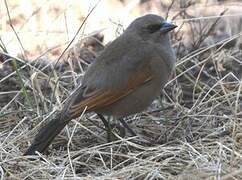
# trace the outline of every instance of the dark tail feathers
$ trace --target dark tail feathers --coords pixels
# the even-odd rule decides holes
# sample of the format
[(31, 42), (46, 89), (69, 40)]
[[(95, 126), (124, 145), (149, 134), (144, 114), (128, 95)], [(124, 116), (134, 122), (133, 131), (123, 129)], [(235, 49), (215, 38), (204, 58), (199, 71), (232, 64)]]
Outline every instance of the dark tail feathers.
[(54, 138), (59, 134), (66, 125), (68, 122), (69, 121), (64, 121), (60, 119), (60, 116), (57, 116), (56, 118), (52, 120), (48, 123), (42, 127), (36, 136), (32, 144), (31, 145), (24, 154), (25, 155), (33, 155), (37, 154), (34, 152), (37, 151), (41, 153), (43, 153), (51, 143)]

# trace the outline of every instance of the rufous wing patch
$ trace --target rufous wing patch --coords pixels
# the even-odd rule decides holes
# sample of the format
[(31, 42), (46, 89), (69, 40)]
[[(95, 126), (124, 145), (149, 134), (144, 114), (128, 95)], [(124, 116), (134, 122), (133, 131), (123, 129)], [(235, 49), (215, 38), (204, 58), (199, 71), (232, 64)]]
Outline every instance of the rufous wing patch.
[(132, 92), (138, 87), (152, 80), (152, 76), (151, 73), (150, 68), (147, 67), (142, 70), (144, 71), (139, 71), (133, 74), (133, 75), (123, 87), (115, 89), (105, 90), (92, 90), (92, 92), (89, 91), (91, 90), (84, 90), (84, 92), (88, 92), (88, 96), (86, 96), (86, 98), (81, 101), (70, 106), (69, 111), (69, 115), (70, 113), (72, 117), (75, 117), (82, 113), (83, 110), (87, 107), (86, 111), (95, 111), (95, 110), (103, 108), (112, 104), (125, 97)]

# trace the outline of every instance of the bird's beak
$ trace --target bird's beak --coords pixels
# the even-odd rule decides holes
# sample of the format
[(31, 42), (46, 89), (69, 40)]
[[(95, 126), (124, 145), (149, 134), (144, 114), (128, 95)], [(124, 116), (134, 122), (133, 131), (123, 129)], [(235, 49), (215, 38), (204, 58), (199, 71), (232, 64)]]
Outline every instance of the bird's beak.
[(162, 33), (166, 33), (176, 28), (177, 26), (177, 25), (170, 23), (166, 21), (164, 21), (161, 25), (160, 32)]

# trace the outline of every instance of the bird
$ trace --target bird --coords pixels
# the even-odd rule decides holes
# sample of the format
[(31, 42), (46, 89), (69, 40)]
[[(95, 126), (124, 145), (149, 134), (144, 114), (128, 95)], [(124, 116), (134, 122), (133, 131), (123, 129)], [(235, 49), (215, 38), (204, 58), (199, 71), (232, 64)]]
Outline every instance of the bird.
[(177, 27), (175, 24), (167, 21), (161, 16), (154, 14), (148, 14), (137, 18), (126, 28), (122, 34), (110, 43), (88, 68), (84, 75), (81, 83), (66, 100), (62, 108), (56, 117), (47, 123), (39, 130), (32, 143), (23, 155), (35, 155), (37, 151), (43, 154), (54, 139), (71, 120), (80, 116), (85, 109), (85, 112), (93, 112), (97, 113), (107, 127), (108, 125), (103, 116), (110, 116), (118, 119), (130, 130), (132, 134), (136, 134), (127, 125), (123, 119), (128, 116), (138, 113), (146, 109), (160, 93), (161, 90), (165, 85), (169, 79), (175, 66), (176, 57), (170, 41), (169, 32)]

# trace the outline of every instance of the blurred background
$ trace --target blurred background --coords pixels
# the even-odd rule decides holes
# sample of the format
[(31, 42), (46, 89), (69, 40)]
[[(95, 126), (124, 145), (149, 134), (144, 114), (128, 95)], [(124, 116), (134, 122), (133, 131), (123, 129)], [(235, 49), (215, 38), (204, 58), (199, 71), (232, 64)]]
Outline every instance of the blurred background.
[(215, 33), (211, 34), (214, 39), (205, 39), (211, 43), (216, 42), (229, 37), (241, 30), (242, 5), (242, 1), (224, 0), (134, 0), (78, 0), (61, 0), (57, 1), (45, 0), (31, 0), (27, 1), (23, 0), (10, 0), (8, 1), (0, 0), (0, 16), (1, 20), (0, 31), (1, 40), (10, 54), (15, 56), (24, 52), (26, 57), (32, 60), (44, 53), (47, 57), (58, 57), (68, 42), (72, 39), (80, 26), (85, 21), (80, 32), (75, 39), (75, 42), (90, 34), (99, 32), (104, 35), (104, 44), (112, 40), (119, 35), (128, 24), (134, 19), (140, 16), (148, 13), (152, 13), (160, 15), (172, 21), (178, 25), (183, 32), (182, 41), (187, 44), (190, 44), (192, 34), (186, 24), (192, 21), (202, 23), (207, 23), (214, 22), (218, 16), (224, 13), (222, 20)]

